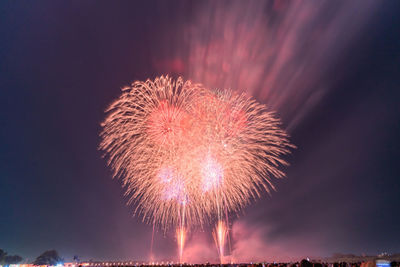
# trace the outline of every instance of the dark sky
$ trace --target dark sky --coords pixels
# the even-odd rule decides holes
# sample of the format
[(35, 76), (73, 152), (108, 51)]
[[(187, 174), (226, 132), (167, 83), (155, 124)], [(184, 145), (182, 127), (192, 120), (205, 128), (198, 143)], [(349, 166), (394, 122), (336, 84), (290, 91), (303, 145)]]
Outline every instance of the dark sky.
[[(48, 249), (57, 249), (67, 261), (75, 254), (84, 259), (149, 259), (152, 227), (141, 222), (141, 218), (132, 217), (133, 207), (127, 206), (119, 180), (111, 180), (111, 173), (98, 150), (100, 126), (106, 106), (120, 94), (120, 88), (136, 80), (143, 80), (165, 74), (180, 75), (212, 87), (223, 87), (246, 91), (277, 112), (297, 148), (287, 159), (292, 165), (286, 168), (287, 178), (274, 181), (278, 190), (249, 206), (238, 217), (232, 216), (232, 254), (237, 259), (283, 259), (300, 256), (328, 256), (334, 253), (376, 254), (382, 252), (400, 252), (400, 166), (400, 93), (399, 89), (400, 75), (400, 1), (242, 1), (238, 2), (146, 1), (0, 1), (0, 248), (30, 260)], [(191, 235), (186, 254), (197, 260), (216, 257), (209, 231), (205, 229)], [(176, 247), (172, 234), (158, 231), (155, 235), (153, 256), (157, 259), (176, 259)]]

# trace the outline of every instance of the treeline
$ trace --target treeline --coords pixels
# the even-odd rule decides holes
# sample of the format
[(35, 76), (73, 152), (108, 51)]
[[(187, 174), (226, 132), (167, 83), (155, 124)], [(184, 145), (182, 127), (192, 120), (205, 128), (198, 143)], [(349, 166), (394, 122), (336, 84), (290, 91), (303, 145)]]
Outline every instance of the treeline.
[[(64, 260), (61, 258), (56, 250), (48, 250), (43, 253), (36, 258), (32, 263), (32, 264), (37, 265), (56, 265), (60, 263), (63, 263)], [(23, 259), (21, 256), (17, 255), (8, 255), (4, 250), (0, 249), (0, 265), (5, 265), (16, 264), (22, 261)]]
[(4, 265), (15, 264), (21, 261), (22, 261), (22, 257), (21, 257), (18, 255), (8, 255), (4, 250), (0, 249), (0, 265)]

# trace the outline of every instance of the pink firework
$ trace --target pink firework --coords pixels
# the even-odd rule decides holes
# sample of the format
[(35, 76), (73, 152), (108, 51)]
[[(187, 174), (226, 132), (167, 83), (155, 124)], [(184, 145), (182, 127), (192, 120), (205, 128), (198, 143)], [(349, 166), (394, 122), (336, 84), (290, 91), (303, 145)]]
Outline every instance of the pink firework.
[(222, 212), (237, 212), (252, 200), (257, 198), (264, 192), (274, 188), (270, 180), (274, 177), (279, 178), (285, 176), (280, 167), (287, 164), (281, 156), (288, 153), (292, 146), (289, 142), (287, 134), (280, 128), (280, 123), (266, 107), (249, 97), (226, 90), (220, 91), (212, 91), (199, 84), (195, 84), (180, 78), (175, 81), (168, 77), (163, 76), (152, 81), (137, 82), (123, 89), (122, 95), (106, 109), (107, 117), (103, 123), (102, 140), (100, 147), (104, 152), (114, 172), (114, 176), (121, 177), (130, 197), (129, 203), (136, 203), (136, 212), (142, 215), (144, 220), (167, 227), (173, 225), (179, 228), (181, 237), (186, 228), (216, 218), (220, 221)]

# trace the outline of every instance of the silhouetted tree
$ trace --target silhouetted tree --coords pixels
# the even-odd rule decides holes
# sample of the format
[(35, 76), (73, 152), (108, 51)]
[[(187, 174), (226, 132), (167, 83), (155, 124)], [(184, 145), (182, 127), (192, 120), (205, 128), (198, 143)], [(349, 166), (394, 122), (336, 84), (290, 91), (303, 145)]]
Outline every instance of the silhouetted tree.
[(313, 264), (307, 260), (305, 259), (303, 259), (300, 263), (300, 267), (313, 267)]
[(21, 257), (17, 255), (12, 255), (14, 256), (8, 255), (6, 255), (4, 261), (6, 265), (13, 264), (15, 264), (21, 261), (22, 261), (22, 257)]
[(50, 251), (46, 251), (36, 258), (36, 260), (32, 263), (35, 265), (56, 265), (64, 260), (59, 256), (57, 251), (55, 250), (48, 250)]
[(9, 255), (4, 251), (1, 248), (0, 250), (0, 264), (3, 265), (15, 264), (21, 261), (22, 259), (23, 258), (17, 255)]
[(7, 254), (6, 252), (1, 249), (0, 250), (0, 263), (2, 263), (3, 262), (5, 257)]

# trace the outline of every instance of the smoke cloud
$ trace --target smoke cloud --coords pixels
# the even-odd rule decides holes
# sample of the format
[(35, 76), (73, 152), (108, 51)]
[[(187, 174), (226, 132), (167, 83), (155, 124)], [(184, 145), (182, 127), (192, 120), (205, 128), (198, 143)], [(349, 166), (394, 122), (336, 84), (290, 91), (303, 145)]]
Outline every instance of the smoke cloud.
[[(361, 1), (293, 1), (278, 0), (274, 1), (247, 1), (245, 6), (242, 1), (225, 1), (203, 2), (194, 8), (190, 16), (182, 18), (186, 23), (177, 23), (174, 37), (161, 41), (165, 45), (164, 52), (155, 59), (155, 68), (162, 72), (183, 74), (185, 77), (204, 84), (212, 88), (228, 88), (248, 93), (266, 104), (273, 110), (278, 112), (287, 123), (289, 130), (293, 130), (331, 87), (329, 76), (341, 55), (349, 49), (371, 20), (374, 10), (379, 2), (371, 0)], [(344, 74), (335, 69), (337, 78)]]
[[(264, 261), (271, 262), (276, 261), (285, 262), (296, 261), (302, 258), (315, 255), (306, 254), (311, 250), (318, 254), (319, 251), (316, 245), (308, 242), (306, 237), (302, 236), (295, 236), (291, 239), (285, 238), (274, 238), (272, 235), (273, 232), (272, 228), (265, 224), (257, 224), (244, 219), (240, 219), (234, 222), (230, 230), (230, 237), (227, 242), (225, 248), (225, 254), (222, 260), (226, 263), (233, 262), (237, 263), (244, 262), (260, 262)], [(187, 242), (184, 251), (184, 261), (189, 263), (208, 262), (219, 262), (217, 250), (209, 232), (201, 232), (195, 231)], [(300, 242), (303, 246), (299, 246)]]

